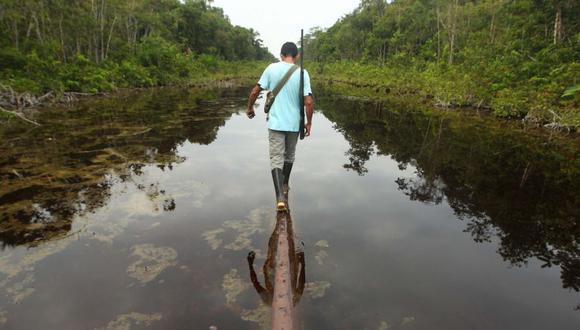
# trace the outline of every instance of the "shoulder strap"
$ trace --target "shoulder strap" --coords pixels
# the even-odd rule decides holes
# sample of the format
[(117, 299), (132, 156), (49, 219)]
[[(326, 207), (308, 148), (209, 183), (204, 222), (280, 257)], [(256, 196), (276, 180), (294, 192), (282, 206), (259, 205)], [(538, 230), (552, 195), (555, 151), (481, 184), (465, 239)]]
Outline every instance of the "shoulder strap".
[(272, 91), (273, 96), (276, 97), (277, 95), (284, 86), (294, 72), (299, 68), (297, 65), (293, 65), (287, 72), (283, 77), (278, 83)]

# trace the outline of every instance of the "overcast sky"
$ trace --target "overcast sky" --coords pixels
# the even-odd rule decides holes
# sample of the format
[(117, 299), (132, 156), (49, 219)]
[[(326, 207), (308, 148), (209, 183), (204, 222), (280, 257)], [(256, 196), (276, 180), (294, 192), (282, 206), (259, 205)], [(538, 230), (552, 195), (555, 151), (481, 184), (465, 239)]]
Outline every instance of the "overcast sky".
[(215, 0), (213, 6), (224, 8), (224, 13), (229, 17), (232, 24), (254, 29), (259, 32), (264, 44), (275, 56), (279, 55), (281, 46), (284, 42), (289, 41), (297, 42), (300, 38), (300, 29), (303, 28), (306, 34), (312, 27), (328, 28), (333, 25), (338, 19), (354, 10), (361, 0), (294, 0), (290, 1), (238, 0)]

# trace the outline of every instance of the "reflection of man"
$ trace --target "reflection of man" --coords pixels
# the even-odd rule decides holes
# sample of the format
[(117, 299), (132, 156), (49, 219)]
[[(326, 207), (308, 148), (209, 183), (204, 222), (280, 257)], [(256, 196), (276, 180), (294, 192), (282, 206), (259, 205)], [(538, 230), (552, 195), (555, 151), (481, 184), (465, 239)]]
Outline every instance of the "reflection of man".
[[(274, 291), (272, 283), (273, 269), (269, 268), (269, 260), (266, 261), (263, 268), (264, 276), (265, 288), (261, 285), (259, 281), (253, 265), (255, 257), (255, 252), (252, 251), (248, 254), (247, 259), (250, 270), (250, 275), (253, 286), (260, 296), (265, 305), (272, 305)], [(294, 306), (299, 302), (305, 287), (305, 271), (304, 252), (298, 252), (295, 256), (300, 266), (300, 274), (293, 273), (293, 276), (299, 275), (297, 285), (297, 286), (293, 288), (293, 294), (292, 299)]]
[[(300, 72), (296, 69), (277, 95), (270, 109), (268, 118), (270, 163), (277, 201), (277, 210), (282, 211), (287, 210), (286, 197), (288, 190), (289, 179), (295, 157), (295, 150), (299, 134), (300, 112)], [(299, 57), (297, 45), (289, 41), (281, 47), (281, 62), (275, 63), (268, 66), (263, 73), (258, 83), (252, 90), (250, 94), (246, 114), (251, 120), (255, 115), (253, 106), (260, 92), (265, 89), (272, 91), (294, 65)], [(302, 95), (306, 109), (305, 135), (310, 136), (313, 107), (313, 100), (308, 72), (304, 71), (304, 89)]]
[[(276, 269), (276, 258), (280, 227), (282, 223), (281, 219), (277, 219), (276, 227), (270, 237), (268, 244), (268, 254), (263, 266), (264, 282), (265, 288), (260, 284), (254, 266), (255, 253), (252, 251), (248, 254), (247, 259), (250, 272), (250, 276), (252, 284), (264, 303), (268, 305), (272, 305), (274, 292), (274, 278), (276, 271), (283, 271), (280, 269)], [(294, 238), (291, 218), (289, 216), (286, 218), (287, 224), (286, 229), (288, 244), (288, 255), (290, 271), (290, 275), (292, 302), (295, 306), (299, 302), (305, 287), (305, 267), (304, 252), (295, 252)]]

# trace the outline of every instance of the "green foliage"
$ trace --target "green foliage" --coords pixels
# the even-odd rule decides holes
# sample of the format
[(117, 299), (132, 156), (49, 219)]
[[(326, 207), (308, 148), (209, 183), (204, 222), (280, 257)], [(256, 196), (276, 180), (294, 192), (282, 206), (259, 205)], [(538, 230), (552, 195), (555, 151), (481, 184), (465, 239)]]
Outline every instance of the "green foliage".
[(36, 92), (43, 92), (51, 89), (62, 90), (63, 86), (62, 80), (60, 78), (62, 68), (59, 61), (52, 58), (42, 58), (34, 51), (26, 56), (26, 63), (23, 71), (16, 74), (22, 78), (33, 80), (33, 81), (37, 82), (37, 86), (31, 91)]
[(22, 77), (15, 78), (10, 78), (4, 81), (6, 85), (11, 87), (14, 91), (19, 92), (29, 92), (37, 94), (41, 94), (41, 90), (39, 89), (38, 80), (33, 80), (28, 78)]
[(164, 85), (175, 83), (179, 80), (179, 76), (175, 73), (183, 69), (183, 62), (178, 60), (180, 53), (175, 45), (158, 36), (150, 36), (143, 39), (143, 41), (138, 45), (137, 52), (137, 57), (141, 65), (147, 69), (150, 75), (157, 84)]
[(503, 89), (497, 93), (496, 97), (492, 101), (492, 106), (496, 115), (500, 117), (506, 117), (519, 118), (528, 112), (526, 108), (527, 101), (523, 95), (517, 92), (510, 89)]
[(217, 58), (211, 55), (204, 54), (200, 56), (199, 56), (198, 60), (201, 66), (202, 65), (207, 70), (212, 72), (216, 72), (218, 68), (219, 64)]
[(72, 59), (70, 64), (64, 67), (61, 75), (61, 79), (64, 83), (64, 90), (82, 92), (95, 93), (99, 91), (110, 91), (115, 88), (111, 81), (112, 79), (110, 71), (103, 67), (98, 66), (82, 55), (78, 54)]
[[(412, 94), (434, 99), (438, 103), (452, 105), (480, 105), (491, 106), (495, 114), (502, 117), (520, 117), (531, 110), (536, 117), (551, 118), (551, 110), (561, 114), (578, 113), (577, 87), (580, 74), (580, 2), (521, 0), (517, 1), (497, 0), (467, 1), (441, 0), (401, 0), (397, 1), (365, 0), (351, 13), (326, 30), (314, 29), (306, 37), (306, 53), (309, 59), (325, 63), (316, 67), (322, 79), (347, 81), (356, 86), (387, 86), (398, 94)], [(555, 19), (560, 14), (560, 23)]]
[(109, 91), (119, 87), (144, 87), (162, 85), (189, 84), (202, 78), (210, 79), (214, 76), (224, 76), (225, 60), (235, 62), (231, 68), (236, 68), (238, 61), (270, 61), (274, 59), (263, 45), (256, 31), (232, 25), (221, 9), (212, 6), (210, 2), (199, 0), (128, 1), (120, 0), (106, 0), (93, 2), (78, 1), (74, 2), (39, 0), (24, 4), (14, 1), (4, 2), (0, 6), (0, 82), (20, 92), (28, 91), (38, 95), (51, 90), (87, 92)]
[(580, 95), (580, 84), (578, 85), (577, 85), (567, 88), (562, 95), (562, 98), (567, 99), (572, 99), (578, 95)]
[(26, 64), (26, 59), (16, 48), (10, 47), (0, 48), (0, 67), (2, 68), (14, 70), (22, 70)]
[(126, 60), (121, 62), (121, 64), (115, 68), (116, 85), (120, 87), (129, 87), (133, 86), (138, 87), (150, 87), (155, 84), (154, 79), (151, 78), (147, 69), (140, 65), (134, 61)]

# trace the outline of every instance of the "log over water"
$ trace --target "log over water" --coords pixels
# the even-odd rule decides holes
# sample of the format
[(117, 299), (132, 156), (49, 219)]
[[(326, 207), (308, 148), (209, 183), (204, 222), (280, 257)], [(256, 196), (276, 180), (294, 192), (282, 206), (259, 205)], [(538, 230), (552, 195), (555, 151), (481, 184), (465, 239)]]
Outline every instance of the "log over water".
[(272, 304), (272, 328), (279, 330), (295, 329), (295, 314), (293, 300), (294, 292), (291, 274), (292, 268), (290, 263), (292, 258), (294, 244), (293, 237), (292, 224), (289, 212), (278, 212), (276, 229), (278, 236), (276, 259), (274, 294), (274, 298)]
[(305, 265), (303, 252), (296, 252), (293, 228), (290, 212), (277, 212), (276, 226), (269, 240), (267, 257), (263, 267), (265, 288), (260, 284), (253, 266), (255, 254), (252, 250), (248, 257), (251, 280), (254, 287), (264, 303), (272, 306), (272, 329), (281, 330), (288, 330), (297, 329), (298, 325), (295, 305), (299, 302), (305, 287)]

